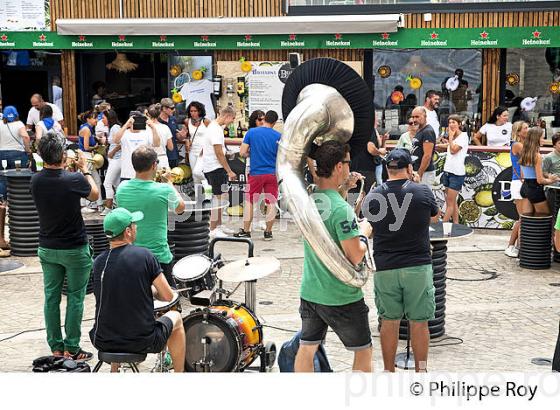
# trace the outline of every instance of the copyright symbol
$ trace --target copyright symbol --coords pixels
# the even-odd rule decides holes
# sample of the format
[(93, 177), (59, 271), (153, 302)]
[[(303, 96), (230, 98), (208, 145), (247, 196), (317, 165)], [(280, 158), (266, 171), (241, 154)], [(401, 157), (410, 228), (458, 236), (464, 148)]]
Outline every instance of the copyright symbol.
[(422, 384), (418, 382), (416, 382), (410, 385), (410, 391), (414, 396), (418, 396), (422, 394), (424, 389), (423, 388)]

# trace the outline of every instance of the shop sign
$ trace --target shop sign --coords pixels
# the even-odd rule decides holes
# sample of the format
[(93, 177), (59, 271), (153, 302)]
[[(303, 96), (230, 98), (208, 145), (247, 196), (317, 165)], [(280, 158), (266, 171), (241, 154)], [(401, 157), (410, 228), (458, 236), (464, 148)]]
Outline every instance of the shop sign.
[[(256, 49), (360, 49), (379, 48), (383, 49), (456, 48), (529, 48), (560, 47), (560, 27), (518, 27), (516, 28), (473, 28), (459, 29), (455, 28), (421, 29), (401, 29), (394, 33), (348, 34), (299, 34), (224, 36), (169, 36), (165, 35), (151, 36), (112, 36), (74, 35), (64, 36), (49, 32), (16, 32), (0, 31), (0, 49), (87, 49), (110, 50), (114, 49), (159, 50), (209, 50), (216, 49), (223, 50)], [(6, 40), (1, 40), (1, 35), (6, 36)]]

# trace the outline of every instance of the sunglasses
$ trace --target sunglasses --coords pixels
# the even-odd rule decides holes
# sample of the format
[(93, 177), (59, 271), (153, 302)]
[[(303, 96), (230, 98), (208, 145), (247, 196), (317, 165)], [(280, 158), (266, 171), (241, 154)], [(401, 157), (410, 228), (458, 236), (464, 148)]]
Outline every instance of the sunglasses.
[(260, 117), (256, 119), (259, 121), (264, 121), (264, 117)]
[(414, 122), (408, 122), (409, 127), (410, 126), (414, 126), (415, 125)]
[(351, 165), (351, 160), (342, 160), (341, 163)]

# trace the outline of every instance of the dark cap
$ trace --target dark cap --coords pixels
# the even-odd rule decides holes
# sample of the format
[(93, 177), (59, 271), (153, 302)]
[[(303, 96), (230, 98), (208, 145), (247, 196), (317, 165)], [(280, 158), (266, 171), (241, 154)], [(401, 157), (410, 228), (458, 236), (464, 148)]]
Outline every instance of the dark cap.
[(408, 150), (402, 148), (398, 148), (392, 150), (388, 155), (386, 159), (388, 168), (397, 169), (405, 168), (412, 163), (412, 158)]

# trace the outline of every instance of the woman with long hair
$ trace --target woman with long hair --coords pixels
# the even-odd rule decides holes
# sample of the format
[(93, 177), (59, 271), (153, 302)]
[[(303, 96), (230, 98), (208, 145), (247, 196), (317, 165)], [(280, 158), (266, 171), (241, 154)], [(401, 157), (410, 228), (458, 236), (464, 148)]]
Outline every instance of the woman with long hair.
[[(87, 159), (93, 159), (93, 151), (101, 144), (105, 143), (105, 137), (97, 137), (95, 134), (95, 127), (97, 123), (98, 114), (96, 111), (90, 110), (79, 115), (79, 119), (83, 122), (79, 129), (79, 142), (78, 140), (79, 149), (84, 152)], [(103, 201), (100, 196), (98, 200), (90, 203), (88, 207), (81, 208), (83, 213), (91, 213), (97, 210), (103, 212), (102, 205)], [(90, 163), (89, 170), (100, 193), (101, 191), (101, 179), (98, 170)], [(83, 205), (85, 200), (81, 200)]]
[(446, 210), (443, 218), (443, 222), (447, 222), (451, 220), (454, 224), (459, 222), (459, 215), (457, 203), (457, 197), (462, 188), (465, 177), (465, 157), (466, 159), (469, 143), (468, 134), (462, 130), (462, 118), (458, 115), (450, 115), (448, 118), (448, 141), (447, 154), (444, 166), (444, 171), (441, 180), (445, 188)]
[(248, 129), (249, 129), (257, 127), (262, 126), (264, 123), (265, 112), (261, 110), (254, 110), (249, 117), (248, 124)]
[(537, 213), (540, 214), (550, 214), (548, 202), (544, 192), (544, 185), (552, 184), (559, 180), (559, 176), (546, 174), (542, 171), (542, 158), (540, 154), (540, 150), (544, 133), (543, 129), (539, 127), (532, 127), (529, 130), (521, 151), (519, 162), (521, 167), (523, 182), (521, 190), (521, 196), (528, 199), (528, 203), (526, 203), (522, 210), (523, 214)]
[[(493, 112), (486, 124), (483, 125), (473, 137), (473, 143), (476, 145), (499, 146), (505, 146), (510, 144), (511, 138), (512, 125), (509, 121), (509, 113), (507, 108), (499, 105)], [(485, 144), (483, 144), (483, 137), (486, 139)]]
[(120, 155), (121, 157), (120, 144), (114, 144), (113, 139), (116, 134), (121, 128), (121, 124), (115, 111), (111, 109), (103, 113), (102, 121), (108, 129), (108, 140), (109, 146), (107, 154), (108, 162), (108, 167), (105, 175), (105, 179), (103, 185), (106, 193), (105, 208), (100, 215), (104, 216), (106, 215), (113, 209), (113, 201), (115, 192), (120, 182), (121, 166)]
[(202, 171), (202, 151), (206, 137), (206, 130), (211, 121), (206, 118), (206, 113), (205, 106), (201, 103), (197, 101), (192, 101), (187, 108), (187, 117), (185, 120), (185, 125), (187, 128), (187, 140), (186, 147), (188, 154), (188, 158), (191, 169), (193, 180), (195, 184), (199, 184), (206, 179)]
[(158, 162), (159, 160), (158, 168), (168, 168), (170, 167), (166, 149), (172, 151), (173, 151), (174, 147), (173, 142), (173, 137), (170, 129), (167, 125), (160, 122), (158, 120), (162, 110), (162, 106), (160, 103), (156, 103), (149, 106), (147, 110), (148, 115), (150, 119), (154, 122), (155, 126), (160, 137), (160, 146), (154, 148), (158, 155)]
[[(516, 207), (518, 214), (520, 214), (530, 205), (528, 200), (521, 196), (522, 179), (521, 176), (521, 168), (519, 164), (519, 159), (529, 128), (528, 123), (521, 121), (517, 121), (512, 126), (512, 139), (510, 147), (510, 155), (512, 166), (512, 178), (510, 186), (511, 197)], [(518, 241), (520, 224), (518, 219), (515, 223), (513, 227), (508, 246), (504, 253), (510, 257), (517, 257), (519, 253), (519, 248), (516, 246)]]

